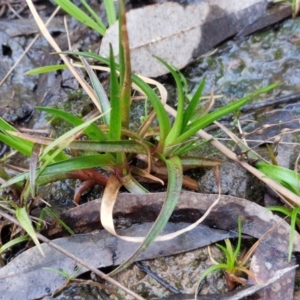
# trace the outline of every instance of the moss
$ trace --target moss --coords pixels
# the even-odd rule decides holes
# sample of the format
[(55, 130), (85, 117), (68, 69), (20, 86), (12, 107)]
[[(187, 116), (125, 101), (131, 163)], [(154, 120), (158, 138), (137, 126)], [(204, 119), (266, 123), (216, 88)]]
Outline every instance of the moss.
[(280, 48), (278, 49), (273, 53), (275, 61), (276, 60), (278, 60), (282, 58), (283, 56), (283, 50)]

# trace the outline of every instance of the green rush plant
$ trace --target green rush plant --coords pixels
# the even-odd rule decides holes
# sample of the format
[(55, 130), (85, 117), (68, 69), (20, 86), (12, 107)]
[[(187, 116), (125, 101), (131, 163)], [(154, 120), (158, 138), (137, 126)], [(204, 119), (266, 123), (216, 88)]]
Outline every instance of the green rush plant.
[(288, 260), (290, 263), (293, 250), (294, 239), (295, 237), (296, 227), (296, 225), (299, 230), (300, 226), (300, 219), (299, 215), (300, 207), (289, 208), (281, 206), (271, 206), (267, 208), (273, 212), (277, 212), (281, 213), (290, 218), (290, 237), (288, 255)]
[[(276, 165), (268, 164), (260, 161), (256, 165), (257, 168), (268, 177), (276, 181), (285, 187), (296, 195), (300, 195), (300, 191), (299, 186), (300, 175), (298, 172)], [(294, 241), (296, 230), (296, 225), (299, 230), (300, 220), (299, 215), (300, 207), (298, 206), (293, 207), (289, 208), (282, 206), (272, 206), (267, 208), (274, 212), (279, 212), (285, 215), (290, 218), (290, 236), (288, 254), (288, 261), (290, 261), (292, 254)]]
[(209, 274), (218, 270), (222, 270), (224, 271), (229, 290), (233, 290), (237, 284), (245, 285), (246, 280), (239, 276), (243, 273), (255, 278), (255, 274), (249, 271), (247, 264), (253, 252), (257, 246), (256, 242), (251, 248), (245, 255), (241, 255), (242, 226), (241, 217), (238, 217), (238, 238), (236, 247), (234, 248), (231, 243), (229, 239), (225, 239), (225, 247), (219, 244), (216, 244), (218, 248), (222, 251), (225, 256), (225, 261), (220, 263), (216, 262), (212, 257), (210, 253), (210, 255), (213, 265), (203, 272), (196, 286), (195, 299), (197, 299), (197, 292), (200, 284), (203, 279)]
[[(271, 85), (224, 107), (195, 119), (195, 115), (205, 82), (203, 79), (190, 101), (186, 106), (186, 90), (183, 84), (182, 75), (172, 66), (160, 58), (156, 57), (169, 71), (173, 76), (177, 89), (177, 116), (172, 123), (162, 103), (156, 92), (140, 77), (131, 72), (130, 54), (128, 36), (126, 26), (124, 1), (119, 1), (119, 65), (115, 61), (112, 47), (108, 59), (93, 53), (68, 51), (63, 53), (78, 57), (89, 76), (93, 91), (96, 97), (94, 104), (100, 111), (100, 116), (85, 120), (76, 117), (65, 111), (52, 108), (37, 108), (76, 126), (72, 130), (55, 139), (37, 137), (21, 134), (3, 120), (0, 124), (1, 128), (0, 140), (9, 146), (25, 155), (30, 156), (33, 162), (29, 171), (16, 176), (2, 184), (1, 189), (10, 186), (20, 187), (21, 182), (26, 181), (25, 187), (22, 193), (22, 204), (26, 205), (29, 196), (34, 197), (38, 191), (37, 187), (51, 182), (68, 178), (80, 179), (86, 183), (74, 196), (77, 203), (84, 189), (98, 183), (105, 187), (101, 207), (101, 222), (108, 231), (115, 234), (112, 215), (113, 206), (117, 198), (119, 189), (123, 186), (130, 192), (143, 194), (148, 192), (142, 184), (143, 181), (161, 183), (167, 182), (166, 198), (157, 219), (148, 235), (140, 238), (141, 244), (138, 249), (128, 261), (113, 271), (114, 274), (126, 268), (140, 252), (146, 249), (158, 236), (168, 221), (179, 199), (183, 185), (197, 190), (197, 182), (183, 175), (184, 170), (205, 166), (217, 166), (221, 161), (188, 155), (189, 151), (194, 148), (197, 141), (193, 138), (196, 132), (223, 116), (235, 111), (258, 95), (269, 91), (277, 85)], [(131, 107), (132, 83), (145, 95), (153, 109), (141, 126), (136, 130), (131, 130), (129, 126)], [(108, 96), (91, 66), (87, 63), (86, 58), (92, 59), (108, 66), (110, 71), (110, 90)], [(30, 74), (48, 71), (47, 66), (34, 71)], [(105, 176), (99, 173), (96, 168), (105, 169), (109, 175)], [(153, 122), (156, 118), (158, 122), (158, 128), (153, 128)], [(101, 117), (102, 124), (94, 123)], [(77, 156), (69, 155), (75, 151)], [(51, 70), (56, 70), (52, 65)], [(36, 146), (39, 151), (34, 151)], [(66, 152), (66, 148), (72, 151)]]
[(272, 211), (280, 212), (287, 216), (291, 218), (290, 229), (290, 237), (288, 253), (288, 259), (290, 262), (292, 253), (294, 241), (296, 225), (299, 229), (299, 206), (297, 202), (293, 202), (287, 195), (283, 188), (287, 189), (289, 191), (298, 196), (300, 195), (300, 176), (298, 172), (282, 167), (277, 165), (277, 162), (274, 154), (271, 148), (267, 146), (271, 162), (271, 163), (262, 157), (231, 132), (221, 124), (218, 124), (221, 129), (229, 135), (229, 136), (247, 156), (252, 161), (252, 163), (261, 173), (265, 175), (264, 177), (274, 180), (277, 183), (279, 183), (279, 188), (276, 190), (281, 197), (288, 206), (292, 206), (291, 208), (287, 208), (283, 206), (270, 207), (268, 208)]

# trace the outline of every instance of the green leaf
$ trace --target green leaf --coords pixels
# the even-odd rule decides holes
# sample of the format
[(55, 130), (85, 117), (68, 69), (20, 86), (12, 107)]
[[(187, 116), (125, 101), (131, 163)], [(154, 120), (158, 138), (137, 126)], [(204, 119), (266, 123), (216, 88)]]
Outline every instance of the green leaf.
[(181, 135), (172, 143), (168, 146), (176, 145), (181, 143), (185, 141), (195, 134), (201, 129), (202, 129), (209, 125), (213, 122), (222, 117), (229, 114), (230, 113), (237, 110), (251, 100), (261, 94), (269, 91), (275, 88), (278, 84), (273, 84), (263, 88), (235, 102), (213, 112), (212, 112), (198, 120), (191, 123), (186, 127), (186, 131)]
[(202, 94), (205, 83), (205, 78), (203, 78), (198, 87), (189, 104), (183, 115), (183, 119), (182, 126), (184, 131), (188, 123), (191, 119), (195, 111), (198, 107), (199, 102)]
[[(92, 168), (97, 167), (115, 166), (114, 158), (109, 154), (100, 154), (96, 155), (93, 155), (70, 158), (66, 160), (51, 164), (46, 167), (44, 171), (40, 174), (40, 178), (38, 180), (37, 184), (41, 184), (40, 181), (47, 183), (46, 177), (49, 176), (49, 182), (54, 181), (52, 176), (65, 174), (72, 171)], [(0, 190), (1, 190), (9, 186), (14, 184), (28, 179), (30, 173), (26, 172), (15, 176), (3, 184), (1, 186)], [(66, 174), (62, 178), (66, 179)], [(39, 169), (36, 170), (39, 171)]]
[[(65, 229), (72, 235), (74, 235), (75, 234), (72, 229), (68, 226), (67, 227), (66, 223), (61, 220), (49, 207), (46, 207), (41, 210), (40, 217), (41, 220), (44, 220), (46, 214), (48, 214), (50, 216), (59, 224)], [(42, 222), (39, 222), (37, 226), (37, 229), (40, 230)]]
[(45, 66), (36, 68), (26, 72), (25, 74), (28, 75), (38, 75), (55, 71), (62, 70), (66, 69), (68, 67), (65, 65), (48, 65), (50, 66)]
[[(37, 109), (46, 112), (55, 116), (73, 125), (74, 126), (78, 126), (84, 123), (85, 122), (81, 119), (77, 117), (72, 114), (60, 109), (57, 109), (45, 107), (39, 107), (39, 106), (35, 108)], [(106, 140), (107, 138), (106, 136), (97, 125), (93, 123), (84, 130), (85, 134), (91, 138), (93, 140)]]
[(5, 144), (21, 153), (27, 156), (30, 156), (32, 151), (33, 143), (29, 141), (24, 141), (23, 139), (9, 135), (10, 134), (6, 131), (18, 132), (14, 127), (7, 123), (4, 119), (0, 118), (0, 131), (2, 131), (2, 133), (0, 133), (0, 141), (1, 141)]
[(123, 177), (122, 178), (122, 182), (124, 186), (130, 193), (135, 194), (145, 194), (150, 192), (146, 189), (137, 181), (135, 179), (131, 174), (132, 173), (130, 173)]
[(291, 218), (290, 231), (289, 249), (288, 252), (288, 261), (291, 262), (291, 258), (293, 250), (295, 234), (296, 229), (295, 228), (296, 223), (299, 211), (300, 211), (300, 207), (297, 207), (292, 210)]
[(91, 8), (85, 0), (80, 0), (81, 2), (90, 14), (94, 19), (94, 20), (101, 28), (105, 28), (105, 26), (101, 20), (98, 15), (94, 10), (95, 9)]
[(100, 152), (125, 153), (136, 153), (147, 154), (147, 150), (146, 149), (142, 144), (137, 142), (133, 140), (122, 140), (120, 141), (105, 141), (101, 142), (91, 141), (75, 141), (71, 143), (70, 142), (69, 148), (76, 150), (84, 150)]
[(80, 22), (97, 31), (97, 32), (103, 36), (105, 34), (106, 30), (106, 29), (105, 25), (101, 22), (101, 24), (98, 24), (85, 13), (79, 8), (70, 1), (68, 0), (54, 0), (54, 2), (70, 15), (76, 19)]
[(122, 118), (122, 127), (128, 130), (129, 126), (130, 113), (131, 99), (131, 65), (129, 44), (129, 40), (126, 23), (126, 15), (125, 4), (123, 0), (118, 0), (119, 6), (119, 55), (120, 77), (120, 95)]
[(175, 69), (165, 62), (165, 61), (158, 57), (155, 58), (160, 61), (170, 72), (175, 80), (177, 89), (177, 93), (178, 101), (177, 112), (175, 120), (170, 132), (169, 133), (166, 139), (165, 143), (165, 147), (166, 147), (171, 143), (182, 133), (183, 125), (184, 102), (184, 94), (182, 84), (180, 78), (180, 77)]
[(227, 265), (225, 264), (218, 264), (210, 267), (203, 272), (198, 281), (195, 288), (195, 299), (199, 298), (197, 296), (197, 295), (199, 288), (200, 284), (204, 278), (206, 278), (209, 274), (218, 270), (227, 270)]
[(9, 134), (5, 133), (6, 134), (0, 133), (0, 141), (2, 142), (13, 149), (29, 157), (31, 154), (31, 152), (33, 147), (33, 143), (17, 137), (10, 136)]
[(175, 156), (165, 161), (168, 171), (168, 187), (165, 201), (161, 209), (158, 217), (147, 236), (138, 249), (126, 262), (113, 271), (110, 275), (114, 275), (123, 270), (127, 268), (141, 252), (147, 249), (147, 248), (155, 239), (161, 232), (165, 226), (169, 219), (179, 199), (182, 187), (182, 171), (183, 173), (181, 162), (178, 157)]
[(145, 94), (147, 96), (153, 107), (157, 116), (160, 132), (160, 138), (159, 142), (158, 149), (163, 149), (165, 144), (166, 137), (167, 137), (171, 129), (171, 126), (170, 121), (165, 109), (157, 95), (150, 87), (150, 86), (137, 76), (133, 75), (132, 77), (133, 81)]
[(84, 156), (71, 158), (67, 160), (55, 163), (47, 166), (47, 168), (43, 171), (42, 175), (52, 175), (57, 174), (62, 172), (70, 172), (75, 170), (79, 170), (92, 168), (99, 167), (106, 167), (110, 166), (111, 167), (115, 165), (115, 163), (111, 154), (107, 153), (108, 154), (100, 154)]
[(278, 182), (293, 192), (297, 195), (299, 194), (300, 179), (300, 175), (294, 171), (288, 169), (283, 167), (264, 163), (263, 162), (259, 162), (254, 166), (268, 177)]
[(21, 207), (23, 208), (16, 208), (16, 217), (17, 219), (20, 223), (22, 227), (32, 239), (42, 255), (45, 256), (38, 239), (37, 238), (34, 228), (33, 228), (31, 220), (28, 215), (25, 207)]
[(225, 241), (226, 247), (223, 246), (219, 244), (217, 244), (217, 247), (220, 248), (225, 255), (226, 256), (226, 260), (227, 270), (232, 270), (232, 265), (234, 265), (233, 254), (232, 246), (230, 240), (228, 239), (223, 240)]
[(79, 125), (62, 135), (58, 138), (55, 140), (45, 148), (40, 158), (41, 161), (51, 150), (52, 150), (56, 147), (57, 147), (61, 144), (65, 144), (65, 147), (67, 147), (71, 141), (68, 139), (73, 139), (73, 136), (80, 131), (85, 129), (90, 125), (104, 115), (102, 113), (101, 115), (94, 118), (90, 120), (86, 121), (82, 124)]
[(30, 239), (29, 236), (25, 235), (26, 236), (21, 236), (12, 240), (11, 240), (0, 247), (0, 254), (4, 252), (6, 250), (18, 244), (29, 240)]
[[(132, 74), (132, 81), (143, 91), (150, 101), (156, 113), (159, 124), (160, 132), (160, 139), (158, 148), (161, 149), (164, 147), (165, 140), (167, 136), (171, 129), (170, 121), (168, 115), (163, 106), (158, 96), (149, 85), (136, 75)], [(62, 53), (67, 54), (76, 55), (94, 59), (107, 65), (110, 65), (109, 60), (96, 54), (87, 52), (77, 52), (65, 51)], [(120, 66), (116, 65), (118, 71)]]
[(101, 108), (101, 112), (105, 114), (103, 116), (104, 120), (104, 123), (108, 125), (110, 124), (110, 113), (111, 107), (106, 93), (103, 87), (95, 73), (87, 62), (84, 58), (80, 57), (81, 61), (82, 61), (89, 76), (93, 87), (99, 104)]
[(109, 128), (109, 139), (117, 141), (121, 139), (122, 121), (122, 119), (121, 114), (122, 114), (120, 102), (119, 86), (118, 79), (116, 71), (116, 66), (114, 58), (113, 49), (111, 45), (110, 46), (110, 92), (111, 114), (111, 120)]
[(104, 0), (104, 3), (109, 26), (110, 26), (116, 22), (116, 13), (115, 9), (114, 2), (113, 0)]

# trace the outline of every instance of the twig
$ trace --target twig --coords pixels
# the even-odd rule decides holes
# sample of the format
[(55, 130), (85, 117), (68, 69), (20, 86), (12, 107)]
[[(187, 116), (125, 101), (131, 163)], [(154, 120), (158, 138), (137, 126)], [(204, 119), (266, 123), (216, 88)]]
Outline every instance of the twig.
[(250, 111), (259, 109), (264, 108), (269, 106), (273, 106), (277, 105), (294, 103), (299, 101), (300, 99), (300, 93), (296, 93), (298, 94), (287, 95), (280, 97), (274, 100), (274, 99), (265, 100), (264, 102), (248, 105), (245, 106), (240, 109), (241, 112), (245, 113)]

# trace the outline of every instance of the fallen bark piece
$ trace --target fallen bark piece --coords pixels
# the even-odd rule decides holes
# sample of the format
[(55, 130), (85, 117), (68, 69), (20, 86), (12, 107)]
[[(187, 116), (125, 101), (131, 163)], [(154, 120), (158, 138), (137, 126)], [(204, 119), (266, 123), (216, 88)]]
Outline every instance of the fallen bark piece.
[[(222, 195), (219, 203), (211, 212), (202, 224), (215, 228), (237, 231), (237, 222), (238, 216), (242, 216), (242, 232), (254, 237), (259, 238), (269, 230), (273, 228), (262, 241), (258, 249), (267, 255), (262, 255), (258, 251), (256, 257), (260, 262), (259, 264), (269, 268), (265, 274), (264, 279), (269, 279), (278, 269), (291, 266), (287, 260), (290, 227), (286, 222), (263, 207), (253, 202), (240, 198), (224, 195)], [(154, 221), (159, 212), (165, 197), (165, 193), (155, 193), (143, 195), (120, 194), (114, 210), (114, 216), (116, 220), (121, 219), (126, 219), (132, 222), (139, 222)], [(217, 195), (211, 194), (202, 194), (190, 192), (182, 192), (179, 202), (171, 218), (172, 221), (196, 222), (207, 210), (217, 197)], [(75, 232), (82, 232), (92, 228), (99, 228), (99, 209), (101, 204), (101, 200), (95, 200), (70, 210), (60, 216)], [(295, 271), (289, 274), (289, 280), (278, 281), (275, 285), (286, 286), (281, 290), (288, 289), (293, 292)], [(55, 235), (62, 234), (62, 230), (58, 225), (48, 227), (47, 235)], [(294, 244), (294, 251), (300, 252), (300, 236), (296, 233)], [(259, 272), (263, 269), (253, 268), (252, 272), (261, 278)], [(285, 300), (292, 299), (291, 294), (287, 292)], [(260, 298), (268, 300), (268, 292), (264, 292), (266, 297)]]
[[(80, 267), (70, 258), (57, 251), (46, 244), (41, 244), (46, 257), (42, 257), (36, 247), (34, 247), (21, 254), (4, 267), (0, 269), (0, 299), (6, 300), (9, 299), (35, 299), (50, 295), (63, 286), (66, 282), (66, 278), (54, 271), (57, 270), (64, 271), (71, 275)], [(81, 234), (55, 240), (54, 243), (69, 251), (76, 256), (84, 260), (93, 266), (98, 268), (116, 266), (123, 263), (138, 247), (138, 243), (132, 243), (121, 240), (102, 230), (102, 231), (86, 234)], [(171, 255), (196, 249), (224, 239), (233, 237), (237, 235), (235, 233), (212, 229), (206, 226), (198, 226), (197, 228), (172, 240), (153, 243), (137, 260), (142, 260)], [(123, 231), (123, 234), (134, 236), (146, 235), (153, 223), (147, 223), (145, 224), (137, 224)], [(170, 233), (188, 226), (186, 223), (168, 223), (163, 233)], [(87, 268), (81, 268), (77, 274), (79, 275), (87, 271)], [(50, 268), (55, 269), (52, 271), (44, 268)]]
[[(265, 238), (264, 242), (284, 253), (288, 254), (289, 237), (290, 227), (286, 222), (263, 207), (255, 203), (242, 198), (225, 195), (221, 195), (220, 202), (211, 212), (202, 224), (215, 228), (226, 230), (237, 230), (237, 220), (239, 215), (242, 216), (242, 232), (256, 238), (259, 238), (276, 224), (280, 223), (280, 225), (272, 230)], [(118, 199), (114, 208), (114, 217), (116, 220), (121, 219), (126, 219), (130, 222), (136, 223), (151, 222), (155, 220), (165, 199), (166, 193), (151, 193), (143, 195), (139, 195), (123, 193), (118, 195)], [(197, 221), (207, 210), (219, 195), (211, 194), (205, 194), (183, 191), (181, 194), (179, 202), (171, 218), (171, 222), (187, 222), (192, 223)], [(101, 202), (100, 198), (69, 210), (59, 216), (75, 233), (83, 233), (102, 228), (100, 221), (99, 212)], [(54, 223), (41, 233), (49, 237), (57, 237), (62, 235), (64, 231), (59, 224)], [(296, 233), (294, 245), (294, 251), (300, 251), (300, 235)]]
[[(289, 267), (287, 260), (290, 227), (286, 222), (263, 207), (244, 199), (230, 196), (222, 195), (219, 204), (211, 210), (203, 225), (224, 230), (228, 232), (237, 231), (237, 222), (238, 216), (242, 216), (242, 232), (257, 238), (265, 234), (269, 229), (273, 228), (262, 241), (260, 246), (264, 255), (256, 254), (261, 258), (260, 265), (265, 265), (268, 269), (266, 282), (281, 268)], [(34, 247), (19, 256), (4, 268), (0, 269), (0, 284), (2, 292), (0, 299), (15, 299), (8, 293), (28, 293), (21, 299), (31, 299), (43, 296), (30, 297), (32, 292), (42, 295), (49, 295), (65, 283), (65, 278), (53, 272), (41, 269), (44, 267), (58, 268), (66, 271), (71, 275), (78, 266), (73, 261), (61, 255), (57, 256), (57, 252), (45, 245), (43, 245), (46, 256), (45, 261)], [(77, 255), (76, 248), (78, 248), (83, 260), (87, 260), (93, 266), (101, 267), (120, 264), (134, 252), (138, 245), (134, 243), (127, 243), (110, 235), (104, 243), (99, 241), (104, 238), (92, 233), (85, 235), (81, 235), (55, 240), (64, 248)], [(119, 194), (114, 213), (116, 218), (126, 219), (133, 223), (141, 223), (155, 220), (165, 198), (166, 193), (157, 193), (141, 195), (127, 194)], [(209, 194), (202, 194), (190, 192), (182, 192), (179, 202), (171, 218), (172, 222), (194, 222), (202, 216), (216, 199), (219, 195)], [(60, 216), (73, 230), (79, 232), (100, 228), (99, 211), (101, 200), (96, 200), (74, 208)], [(139, 260), (179, 253), (177, 247), (181, 247), (186, 244), (188, 240), (201, 241), (203, 237), (193, 238), (189, 236), (195, 229), (168, 241), (172, 247), (167, 253), (165, 242), (157, 242), (139, 256)], [(284, 282), (289, 289), (293, 290), (295, 273), (291, 271), (288, 282)], [(58, 235), (62, 233), (61, 227), (51, 226), (46, 233)], [(294, 243), (294, 251), (300, 251), (300, 237), (296, 232)], [(155, 250), (155, 257), (149, 254), (154, 245), (164, 245)], [(140, 231), (131, 233), (135, 236), (142, 236), (146, 234)], [(206, 226), (204, 236), (210, 237), (211, 233)], [(173, 232), (180, 229), (173, 224), (169, 232)], [(260, 272), (259, 268), (251, 270), (256, 274)], [(36, 270), (39, 271), (37, 279), (33, 274)], [(119, 233), (123, 235), (130, 235), (128, 231)], [(46, 279), (41, 276), (41, 271), (45, 273)], [(24, 286), (32, 286), (26, 291)], [(28, 255), (26, 260), (22, 255)], [(280, 278), (276, 284), (281, 284)], [(293, 299), (287, 296), (285, 300)], [(211, 240), (207, 243), (212, 243), (216, 241)], [(129, 250), (126, 254), (123, 249)]]

